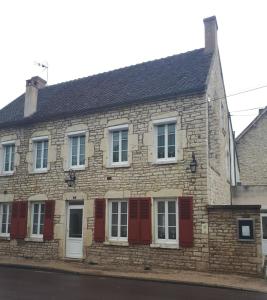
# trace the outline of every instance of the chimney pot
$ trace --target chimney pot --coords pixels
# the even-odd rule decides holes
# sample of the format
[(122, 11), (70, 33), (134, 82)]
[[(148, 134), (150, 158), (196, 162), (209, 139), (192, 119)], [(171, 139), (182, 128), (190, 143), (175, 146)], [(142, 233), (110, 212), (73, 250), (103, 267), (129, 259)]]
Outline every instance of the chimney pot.
[(217, 38), (217, 32), (218, 28), (216, 16), (214, 16), (206, 18), (202, 21), (204, 22), (205, 30), (205, 52), (207, 53), (211, 53), (217, 50), (218, 49)]
[(24, 117), (28, 117), (35, 113), (37, 110), (38, 94), (38, 90), (45, 87), (46, 83), (47, 82), (38, 76), (35, 76), (28, 80), (26, 80), (26, 89), (24, 107)]

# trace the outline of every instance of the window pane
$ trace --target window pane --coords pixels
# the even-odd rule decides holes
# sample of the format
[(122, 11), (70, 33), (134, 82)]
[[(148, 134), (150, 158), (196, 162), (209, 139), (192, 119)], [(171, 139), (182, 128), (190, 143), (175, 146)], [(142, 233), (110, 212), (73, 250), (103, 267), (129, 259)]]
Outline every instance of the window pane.
[(80, 145), (85, 145), (85, 136), (83, 135), (79, 137), (80, 139)]
[(47, 168), (48, 153), (48, 141), (44, 141), (44, 146), (43, 161), (43, 168)]
[(38, 224), (38, 214), (34, 214), (33, 217), (33, 222), (34, 224)]
[(113, 141), (119, 141), (119, 131), (114, 131), (113, 134)]
[(122, 140), (122, 149), (120, 150), (124, 151), (128, 151), (128, 141), (126, 140)]
[(128, 152), (126, 151), (122, 151), (122, 155), (121, 153), (122, 157), (122, 160), (123, 162), (128, 161)]
[(80, 139), (80, 150), (79, 165), (84, 165), (85, 163), (85, 136), (81, 136)]
[(37, 204), (34, 204), (34, 214), (38, 214), (39, 210), (39, 204), (35, 203)]
[(163, 227), (158, 227), (158, 238), (161, 239), (165, 239), (165, 228)]
[(128, 203), (126, 202), (121, 202), (121, 213), (127, 213), (127, 209)]
[(118, 225), (118, 214), (112, 214), (112, 222), (111, 220), (112, 223), (110, 224), (114, 225)]
[(85, 155), (80, 155), (79, 161), (79, 165), (85, 165)]
[(159, 147), (158, 150), (158, 158), (161, 159), (159, 158), (164, 158), (165, 156), (165, 152), (163, 151), (165, 151), (164, 147)]
[(43, 231), (44, 225), (41, 224), (40, 226), (40, 230), (39, 234), (43, 234)]
[(175, 144), (175, 135), (173, 134), (169, 135), (168, 136), (168, 145), (170, 146), (174, 146)]
[(119, 152), (113, 152), (113, 162), (119, 162)]
[(80, 238), (82, 237), (82, 225), (83, 211), (84, 210), (76, 208), (78, 209), (70, 209), (69, 224), (69, 237)]
[(2, 223), (1, 229), (1, 233), (6, 233), (6, 224)]
[(176, 201), (168, 201), (168, 213), (176, 213), (175, 206), (176, 208), (175, 202)]
[(168, 124), (168, 134), (171, 134), (175, 133), (175, 124)]
[(128, 140), (128, 130), (123, 130), (121, 134), (122, 136), (122, 140)]
[(158, 213), (164, 213), (165, 211), (165, 202), (163, 201), (158, 201)]
[(158, 131), (158, 136), (165, 135), (165, 125), (159, 125), (158, 127), (157, 125)]
[(32, 233), (35, 234), (37, 234), (37, 224), (33, 224), (33, 229)]
[(127, 225), (127, 214), (121, 214), (121, 225)]
[(158, 136), (158, 147), (164, 147), (165, 143), (165, 136), (164, 135), (162, 136)]
[(169, 239), (175, 240), (176, 238), (176, 227), (169, 227), (168, 230), (169, 235)]
[(169, 214), (168, 217), (168, 225), (171, 226), (176, 226), (176, 214)]
[(11, 150), (9, 144), (8, 146), (4, 146), (5, 150), (5, 171), (10, 171), (9, 168), (10, 152)]
[(165, 215), (163, 214), (158, 214), (158, 226), (165, 226)]
[(112, 237), (117, 237), (118, 235), (118, 226), (116, 225), (112, 225), (111, 234)]
[(113, 150), (114, 152), (118, 152), (119, 150), (119, 141), (113, 141)]
[(14, 161), (15, 149), (15, 145), (12, 145), (11, 148), (11, 158), (10, 171), (13, 171), (14, 169)]
[(169, 146), (168, 149), (168, 157), (170, 157), (168, 158), (175, 157), (175, 146)]
[(263, 239), (267, 239), (267, 216), (263, 216), (265, 217), (262, 217), (262, 227), (263, 235)]
[(120, 236), (123, 237), (127, 237), (127, 226), (121, 226), (121, 231)]
[(112, 202), (112, 213), (118, 213), (118, 202)]

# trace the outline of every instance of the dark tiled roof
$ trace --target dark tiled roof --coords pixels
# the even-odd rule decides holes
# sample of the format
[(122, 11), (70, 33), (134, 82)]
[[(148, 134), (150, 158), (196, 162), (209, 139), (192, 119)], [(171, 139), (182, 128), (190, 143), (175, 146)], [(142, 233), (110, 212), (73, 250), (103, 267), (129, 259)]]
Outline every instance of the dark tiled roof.
[(0, 126), (28, 121), (44, 120), (56, 117), (86, 112), (122, 105), (126, 105), (143, 101), (155, 100), (205, 91), (206, 87), (206, 81), (210, 66), (211, 60), (211, 54), (206, 54), (203, 49), (198, 49), (193, 51), (128, 67), (75, 80), (45, 87), (39, 91), (37, 112), (26, 119), (23, 118), (24, 106), (24, 94), (5, 107), (0, 112)]

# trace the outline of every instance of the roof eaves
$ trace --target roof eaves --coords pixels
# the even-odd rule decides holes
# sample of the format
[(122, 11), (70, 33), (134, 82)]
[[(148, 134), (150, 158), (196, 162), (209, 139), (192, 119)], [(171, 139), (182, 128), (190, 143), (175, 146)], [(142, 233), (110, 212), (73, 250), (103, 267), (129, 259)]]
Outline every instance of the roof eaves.
[(141, 99), (136, 99), (130, 102), (126, 103), (119, 103), (107, 105), (101, 107), (88, 109), (74, 112), (63, 112), (49, 116), (43, 116), (36, 118), (34, 113), (33, 116), (15, 121), (0, 123), (0, 129), (2, 128), (22, 126), (40, 122), (56, 120), (60, 118), (64, 118), (69, 117), (95, 113), (108, 110), (109, 109), (119, 107), (125, 107), (138, 104), (143, 104), (149, 101), (170, 100), (176, 97), (189, 96), (193, 96), (199, 94), (205, 94), (207, 87), (206, 83), (202, 87), (195, 89), (188, 90), (184, 92), (159, 95), (152, 97), (148, 97)]

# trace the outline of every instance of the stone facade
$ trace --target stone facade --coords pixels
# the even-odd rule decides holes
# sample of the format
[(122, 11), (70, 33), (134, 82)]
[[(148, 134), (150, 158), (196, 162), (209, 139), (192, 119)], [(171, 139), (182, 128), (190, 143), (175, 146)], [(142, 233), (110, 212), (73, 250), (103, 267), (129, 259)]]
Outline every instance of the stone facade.
[[(261, 232), (260, 209), (259, 205), (257, 208), (234, 207), (229, 206), (228, 208), (217, 206), (209, 207), (209, 262), (210, 270), (218, 272), (228, 272), (244, 274), (257, 275), (262, 272), (262, 265)], [(239, 241), (237, 237), (238, 233), (237, 222), (238, 218), (250, 218), (254, 220), (255, 240), (253, 241)]]
[(267, 116), (266, 111), (250, 128), (244, 135), (237, 139), (237, 149), (240, 171), (240, 177), (242, 185), (267, 185), (267, 138), (266, 134), (267, 130)]

